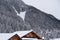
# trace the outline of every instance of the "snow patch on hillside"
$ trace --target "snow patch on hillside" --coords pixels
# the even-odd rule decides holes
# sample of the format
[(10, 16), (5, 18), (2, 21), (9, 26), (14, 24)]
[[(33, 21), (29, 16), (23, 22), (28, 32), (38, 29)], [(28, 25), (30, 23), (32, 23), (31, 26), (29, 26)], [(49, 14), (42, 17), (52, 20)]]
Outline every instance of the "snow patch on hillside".
[(26, 11), (22, 12), (19, 12), (21, 13), (16, 15), (20, 16), (24, 21), (25, 17)]
[(14, 6), (13, 8), (17, 14), (17, 16), (21, 17), (24, 21), (25, 17), (26, 11), (25, 11), (18, 13), (18, 12), (15, 8)]

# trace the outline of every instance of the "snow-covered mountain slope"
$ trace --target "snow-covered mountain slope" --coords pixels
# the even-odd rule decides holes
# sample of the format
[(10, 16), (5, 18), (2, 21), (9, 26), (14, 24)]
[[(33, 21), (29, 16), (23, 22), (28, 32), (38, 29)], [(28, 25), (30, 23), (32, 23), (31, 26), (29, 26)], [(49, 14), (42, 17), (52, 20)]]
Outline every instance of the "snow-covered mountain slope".
[(60, 8), (60, 0), (28, 0), (30, 1), (26, 0), (23, 0), (26, 4), (31, 5), (39, 9), (40, 10), (41, 10), (49, 14), (51, 14), (55, 16), (56, 18), (60, 20), (60, 10), (59, 12)]
[[(19, 31), (19, 30), (30, 30), (30, 29), (33, 29), (37, 34), (40, 35), (42, 30), (42, 35), (47, 37), (46, 38), (56, 38), (56, 37), (60, 37), (60, 31), (59, 30), (60, 30), (60, 21), (56, 19), (54, 16), (51, 15), (43, 12), (40, 10), (32, 6), (25, 4), (22, 0), (0, 0), (0, 33), (10, 33), (15, 31)], [(24, 13), (25, 17), (22, 16)], [(19, 14), (19, 16), (17, 14)], [(24, 5), (22, 6), (22, 5)], [(15, 7), (13, 8), (13, 7)], [(16, 8), (14, 9), (14, 8)], [(21, 9), (23, 9), (21, 10)], [(54, 34), (54, 33), (56, 33)], [(18, 5), (17, 4), (18, 4)], [(16, 10), (15, 9), (16, 9)], [(24, 21), (23, 21), (24, 20)], [(43, 34), (44, 34), (44, 35)]]

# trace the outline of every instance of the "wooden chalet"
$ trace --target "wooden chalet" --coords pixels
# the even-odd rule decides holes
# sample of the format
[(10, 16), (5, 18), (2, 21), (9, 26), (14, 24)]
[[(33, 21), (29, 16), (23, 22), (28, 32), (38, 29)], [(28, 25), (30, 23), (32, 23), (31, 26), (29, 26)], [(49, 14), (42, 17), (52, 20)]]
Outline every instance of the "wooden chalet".
[(8, 39), (9, 40), (22, 40), (16, 33), (15, 35)]
[(11, 33), (3, 33), (1, 34), (0, 32), (0, 40), (42, 40), (42, 38), (36, 34), (33, 30), (27, 30), (25, 31), (18, 31)]
[(27, 34), (23, 36), (22, 35), (22, 39), (28, 39), (29, 40), (29, 39), (33, 40), (37, 39), (35, 40), (41, 40), (42, 38), (38, 36), (35, 32), (32, 31)]

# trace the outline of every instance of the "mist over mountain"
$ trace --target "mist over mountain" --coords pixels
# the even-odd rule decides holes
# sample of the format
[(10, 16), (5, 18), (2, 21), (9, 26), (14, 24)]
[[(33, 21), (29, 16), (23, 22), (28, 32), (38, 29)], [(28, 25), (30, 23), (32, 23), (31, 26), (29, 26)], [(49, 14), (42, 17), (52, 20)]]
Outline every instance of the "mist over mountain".
[[(39, 35), (40, 35), (42, 31), (42, 33), (46, 35), (42, 35), (44, 36), (52, 38), (60, 37), (60, 30), (59, 32), (60, 28), (60, 21), (55, 18), (55, 17), (50, 14), (45, 13), (40, 10), (39, 10), (36, 8), (32, 6), (26, 4), (21, 0), (0, 0), (0, 33), (10, 33), (16, 31), (24, 30), (28, 30), (32, 29)], [(17, 14), (14, 9), (15, 8), (16, 9), (18, 13), (25, 11), (26, 11), (25, 18), (25, 19), (24, 21), (21, 17), (17, 16)], [(49, 33), (50, 31), (50, 36), (48, 35)], [(13, 7), (14, 7), (14, 8), (13, 9)], [(55, 33), (57, 34), (54, 34)], [(58, 33), (59, 33), (59, 34), (58, 35)], [(56, 36), (55, 37), (55, 35), (56, 35)]]

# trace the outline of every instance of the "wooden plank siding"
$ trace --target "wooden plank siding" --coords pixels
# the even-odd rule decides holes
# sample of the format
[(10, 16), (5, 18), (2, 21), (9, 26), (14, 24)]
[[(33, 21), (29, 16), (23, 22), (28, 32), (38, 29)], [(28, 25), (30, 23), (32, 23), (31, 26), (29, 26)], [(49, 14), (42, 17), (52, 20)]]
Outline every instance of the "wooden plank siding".
[(8, 39), (9, 40), (22, 40), (16, 33), (15, 35)]
[(32, 32), (29, 33), (23, 36), (22, 38), (32, 38), (43, 39), (40, 37), (32, 31)]

